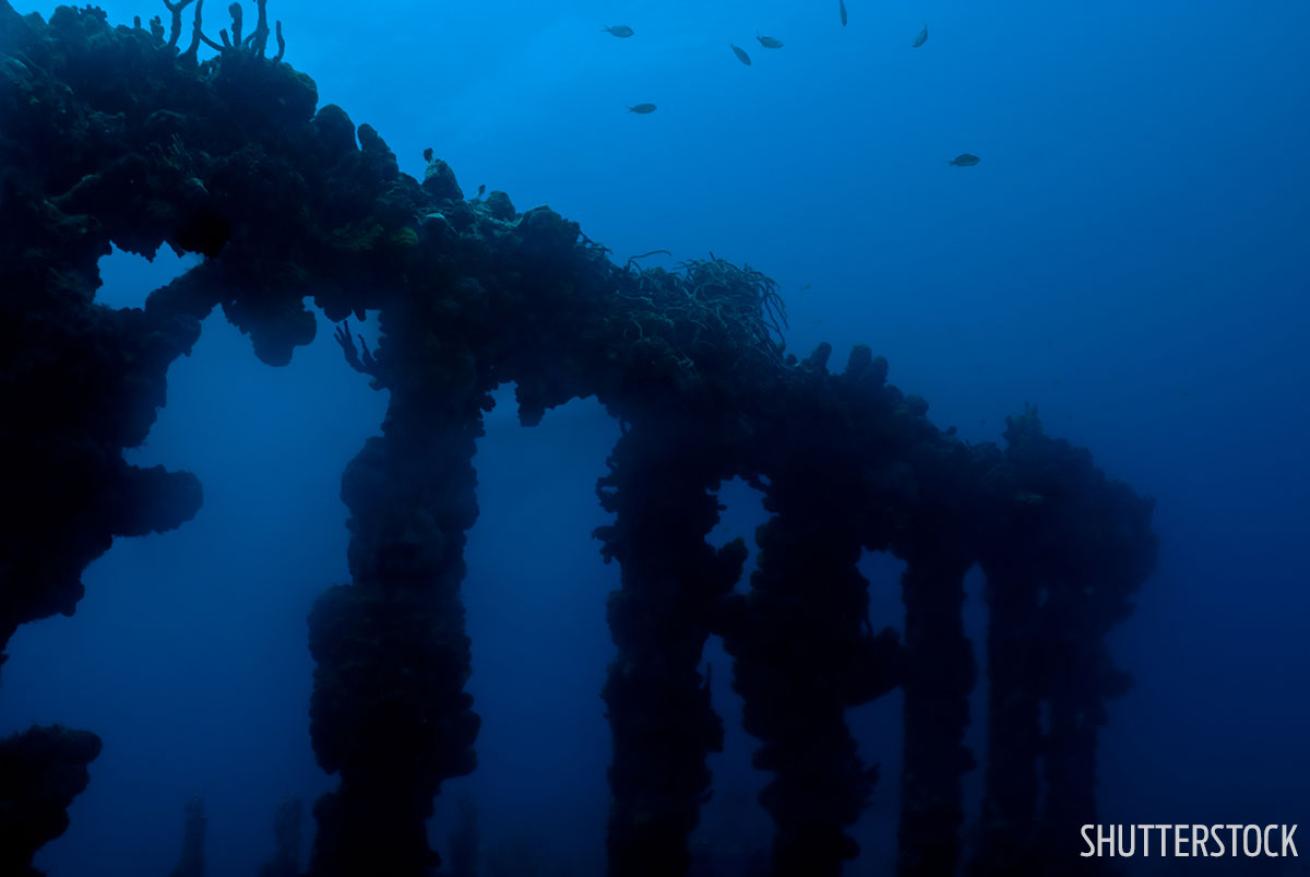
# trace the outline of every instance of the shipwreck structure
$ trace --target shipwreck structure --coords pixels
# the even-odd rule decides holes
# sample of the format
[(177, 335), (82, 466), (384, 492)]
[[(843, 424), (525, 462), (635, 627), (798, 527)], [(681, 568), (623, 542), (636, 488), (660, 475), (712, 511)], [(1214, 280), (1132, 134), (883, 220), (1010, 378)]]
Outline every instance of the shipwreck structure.
[[(310, 647), (317, 663), (311, 721), (313, 750), (340, 786), (317, 803), (311, 877), (419, 877), (441, 867), (424, 828), (443, 781), (474, 770), (479, 718), (465, 689), (471, 650), (460, 597), (466, 535), (479, 515), (473, 455), (493, 388), (513, 381), (524, 425), (573, 398), (595, 396), (624, 427), (597, 492), (614, 519), (596, 535), (623, 575), (607, 609), (618, 652), (603, 693), (613, 731), (608, 859), (615, 877), (678, 877), (690, 868), (689, 838), (712, 780), (705, 759), (722, 745), (723, 729), (698, 666), (708, 635), (724, 637), (759, 767), (772, 777), (760, 800), (776, 824), (771, 866), (776, 877), (832, 877), (859, 852), (849, 833), (877, 781), (844, 722), (846, 709), (903, 688), (905, 741), (898, 870), (901, 875), (1015, 875), (1074, 872), (1075, 825), (1093, 820), (1096, 740), (1108, 700), (1126, 687), (1104, 644), (1155, 563), (1150, 502), (1099, 472), (1086, 452), (1045, 434), (1033, 411), (1011, 418), (1002, 445), (969, 445), (930, 423), (925, 402), (886, 383), (887, 362), (860, 346), (835, 370), (826, 345), (800, 360), (783, 348), (781, 303), (768, 277), (711, 257), (674, 272), (621, 265), (548, 207), (519, 212), (503, 192), (468, 200), (447, 165), (432, 157), (422, 182), (405, 174), (377, 131), (318, 101), (314, 82), (282, 61), (281, 25), (270, 27), (262, 0), (250, 28), (234, 3), (217, 38), (205, 30), (201, 0), (166, 0), (165, 17), (115, 28), (94, 8), (24, 16), (0, 1), (0, 455), (8, 471), (0, 502), (0, 651), (19, 625), (77, 608), (83, 569), (115, 539), (182, 526), (202, 504), (201, 486), (191, 474), (128, 466), (121, 452), (143, 442), (164, 399), (167, 367), (197, 341), (202, 319), (219, 307), (268, 365), (285, 365), (317, 332), (316, 310), (334, 324), (375, 314), (383, 333), (375, 351), (337, 330), (345, 355), (391, 401), (382, 429), (344, 469), (351, 581), (327, 589), (312, 612)], [(33, 851), (61, 833), (100, 744), (91, 733), (38, 727), (0, 743), (0, 871), (30, 875)], [(133, 310), (97, 305), (98, 261), (113, 245), (149, 257), (164, 245), (205, 259)], [(964, 576), (976, 565), (986, 573), (990, 691), (987, 752), (971, 754), (962, 743), (976, 671), (961, 621)], [(771, 518), (758, 532), (758, 567), (740, 594), (745, 545), (710, 546), (720, 484), (738, 477), (758, 487)], [(858, 561), (865, 550), (890, 551), (904, 560), (905, 637), (873, 627)], [(978, 849), (964, 860), (960, 777), (979, 761), (986, 776)]]

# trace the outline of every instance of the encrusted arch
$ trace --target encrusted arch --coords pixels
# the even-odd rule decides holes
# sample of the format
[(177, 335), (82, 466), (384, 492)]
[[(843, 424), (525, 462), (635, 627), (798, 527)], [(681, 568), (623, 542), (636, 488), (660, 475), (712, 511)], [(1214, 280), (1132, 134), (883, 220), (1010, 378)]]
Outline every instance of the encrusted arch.
[[(198, 510), (202, 492), (193, 475), (127, 466), (121, 452), (143, 441), (164, 398), (167, 365), (196, 343), (202, 318), (220, 306), (268, 364), (283, 364), (318, 331), (312, 305), (334, 324), (375, 310), (382, 334), (370, 351), (339, 335), (347, 359), (391, 395), (383, 428), (346, 468), (341, 492), (350, 512), (350, 583), (329, 588), (311, 614), (311, 648), (317, 661), (311, 732), (318, 761), (342, 781), (319, 805), (311, 875), (422, 875), (438, 866), (423, 829), (442, 781), (474, 770), (478, 718), (465, 688), (470, 651), (459, 593), (465, 536), (478, 514), (473, 454), (492, 388), (513, 380), (525, 425), (572, 398), (595, 396), (624, 426), (598, 493), (615, 520), (596, 534), (623, 577), (608, 614), (619, 652), (604, 692), (615, 741), (609, 847), (611, 874), (673, 877), (689, 868), (687, 841), (712, 782), (705, 759), (723, 740), (698, 664), (707, 635), (723, 635), (761, 768), (773, 776), (761, 799), (776, 823), (774, 874), (832, 876), (859, 851), (848, 833), (876, 782), (876, 770), (860, 763), (843, 711), (902, 685), (907, 706), (899, 873), (948, 874), (960, 863), (960, 777), (977, 758), (962, 745), (975, 669), (959, 618), (963, 576), (977, 562), (989, 580), (991, 697), (982, 844), (972, 874), (1042, 874), (1073, 823), (1091, 821), (1096, 726), (1126, 678), (1111, 666), (1103, 640), (1155, 562), (1150, 503), (1096, 470), (1088, 453), (1045, 435), (1033, 411), (1010, 420), (1004, 447), (968, 444), (930, 423), (926, 403), (887, 384), (887, 363), (861, 346), (835, 371), (826, 344), (801, 361), (784, 350), (782, 305), (768, 277), (710, 256), (672, 271), (617, 264), (576, 225), (543, 206), (520, 213), (503, 193), (466, 200), (448, 166), (432, 157), (422, 182), (403, 173), (379, 133), (318, 100), (312, 80), (283, 63), (280, 25), (270, 31), (262, 2), (253, 32), (235, 21), (212, 41), (196, 0), (189, 47), (179, 51), (188, 1), (167, 4), (171, 22), (113, 28), (99, 10), (60, 8), (47, 22), (0, 4), (0, 333), (0, 458), (10, 462), (14, 487), (0, 498), (0, 647), (20, 624), (76, 608), (82, 569), (117, 537), (178, 527)], [(22, 765), (22, 781), (6, 780), (0, 813), (33, 813), (0, 831), (0, 863), (23, 874), (36, 848), (56, 835), (98, 749), (93, 735), (39, 728), (0, 744), (0, 762)], [(206, 260), (148, 298), (143, 309), (114, 311), (93, 303), (97, 260), (113, 244), (146, 255), (164, 245)], [(746, 549), (706, 543), (718, 517), (717, 485), (739, 476), (760, 487), (770, 519), (758, 532), (759, 563), (746, 594), (732, 594)], [(905, 561), (905, 640), (868, 622), (862, 550), (891, 550)], [(1059, 789), (1039, 811), (1031, 789), (1041, 768)], [(1053, 726), (1042, 740), (1035, 716), (1048, 703)], [(201, 62), (198, 43), (218, 52)]]

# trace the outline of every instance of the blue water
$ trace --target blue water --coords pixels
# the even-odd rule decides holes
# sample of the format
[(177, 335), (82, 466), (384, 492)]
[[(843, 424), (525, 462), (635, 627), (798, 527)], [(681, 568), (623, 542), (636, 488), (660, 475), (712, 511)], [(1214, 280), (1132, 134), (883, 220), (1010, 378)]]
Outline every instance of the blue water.
[[(407, 171), (420, 176), (427, 145), (452, 164), (465, 189), (506, 189), (520, 209), (547, 202), (622, 257), (663, 247), (679, 259), (714, 254), (758, 267), (778, 280), (790, 308), (792, 348), (867, 342), (891, 361), (893, 382), (932, 401), (932, 417), (972, 440), (998, 440), (1005, 415), (1035, 402), (1050, 432), (1091, 447), (1103, 468), (1158, 499), (1159, 568), (1112, 647), (1137, 684), (1114, 708), (1102, 741), (1101, 812), (1106, 822), (1310, 822), (1310, 462), (1310, 50), (1310, 6), (1296, 0), (1074, 4), (848, 0), (850, 26), (840, 28), (835, 1), (351, 3), (272, 0), (288, 36), (287, 61), (317, 78), (321, 95), (381, 131)], [(306, 612), (323, 588), (347, 579), (340, 470), (378, 426), (386, 400), (346, 366), (327, 329), (284, 370), (262, 366), (217, 314), (193, 353), (170, 370), (169, 404), (133, 461), (193, 470), (205, 484), (205, 505), (194, 522), (171, 534), (120, 542), (89, 570), (78, 614), (20, 628), (5, 669), (0, 733), (50, 721), (96, 730), (106, 742), (66, 834), (36, 860), (54, 877), (166, 874), (177, 859), (184, 801), (201, 793), (209, 814), (209, 874), (251, 875), (272, 849), (272, 810), (287, 795), (311, 801), (330, 786), (309, 751)], [(601, 874), (609, 740), (599, 695), (611, 649), (603, 611), (618, 570), (603, 565), (589, 531), (605, 520), (592, 491), (618, 430), (594, 402), (573, 402), (530, 431), (519, 426), (506, 395), (477, 454), (482, 515), (471, 537), (465, 594), (474, 649), (473, 693), (483, 720), (477, 773), (443, 790), (432, 832), (440, 850), (460, 798), (476, 801), (485, 842), (532, 874)], [(755, 847), (768, 839), (734, 695), (720, 682), (714, 698), (730, 729), (698, 845)], [(900, 716), (895, 694), (853, 715), (866, 759), (883, 762), (883, 777), (858, 833), (866, 852), (850, 874), (884, 872), (894, 854)], [(104, 303), (129, 307), (185, 266), (165, 253), (153, 265), (120, 253), (105, 259)], [(876, 624), (899, 624), (897, 565), (871, 556)], [(732, 484), (721, 538), (748, 534), (764, 513), (749, 488)], [(142, 0), (105, 3), (113, 21), (161, 12)], [(965, 613), (976, 650), (981, 648), (980, 588), (974, 583)], [(983, 158), (975, 169), (945, 164), (965, 150)], [(598, 32), (620, 22), (638, 30), (629, 41)], [(755, 43), (756, 30), (786, 42), (777, 52)], [(752, 51), (749, 69), (732, 58), (729, 42)], [(643, 100), (660, 106), (648, 117), (624, 111)], [(19, 11), (49, 12), (54, 4), (18, 2)], [(1289, 873), (1256, 862), (1245, 873)], [(909, 47), (926, 21), (928, 44)]]

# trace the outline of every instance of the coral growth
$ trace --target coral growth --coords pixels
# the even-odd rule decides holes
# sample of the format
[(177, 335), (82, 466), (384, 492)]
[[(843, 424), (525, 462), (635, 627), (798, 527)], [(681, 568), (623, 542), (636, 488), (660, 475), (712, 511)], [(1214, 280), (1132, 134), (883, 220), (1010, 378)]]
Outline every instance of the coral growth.
[(17, 877), (40, 877), (41, 873), (31, 866), (33, 856), (40, 847), (62, 834), (68, 826), (67, 808), (74, 798), (84, 790), (88, 782), (87, 765), (98, 756), (101, 746), (100, 738), (87, 732), (69, 730), (58, 726), (35, 727), (0, 742), (0, 873)]
[(711, 784), (705, 756), (723, 749), (723, 726), (710, 704), (710, 681), (699, 673), (703, 648), (720, 603), (739, 578), (747, 550), (739, 541), (716, 551), (705, 539), (718, 521), (719, 507), (713, 491), (730, 470), (716, 431), (671, 405), (643, 412), (622, 436), (609, 461), (610, 473), (599, 484), (602, 506), (615, 514), (614, 523), (598, 530), (606, 560), (617, 560), (622, 568), (622, 587), (609, 598), (608, 618), (619, 654), (611, 666), (603, 694), (615, 744), (609, 778), (613, 796), (608, 839), (611, 872), (635, 877), (685, 873), (692, 862), (687, 843)]
[[(1149, 525), (1154, 505), (1096, 469), (1088, 452), (1046, 435), (1034, 409), (1007, 420), (1006, 449), (988, 475), (997, 500), (983, 546), (982, 563), (987, 579), (990, 666), (989, 747), (984, 791), (982, 849), (971, 873), (984, 875), (1040, 872), (1055, 862), (1077, 861), (1071, 868), (1095, 872), (1096, 863), (1070, 857), (1076, 846), (1068, 827), (1095, 822), (1095, 761), (1098, 730), (1107, 720), (1106, 701), (1127, 691), (1129, 676), (1113, 666), (1105, 641), (1106, 633), (1132, 611), (1131, 598), (1153, 568), (1157, 543)], [(1042, 728), (1042, 708), (1049, 714), (1049, 728)], [(1046, 789), (1038, 808), (1038, 785)]]

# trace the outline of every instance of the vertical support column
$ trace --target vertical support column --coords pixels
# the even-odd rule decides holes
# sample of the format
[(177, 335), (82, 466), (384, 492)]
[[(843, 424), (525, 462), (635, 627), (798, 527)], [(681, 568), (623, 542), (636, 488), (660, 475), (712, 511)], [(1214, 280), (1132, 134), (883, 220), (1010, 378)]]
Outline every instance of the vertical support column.
[(1078, 860), (1069, 867), (1069, 874), (1103, 874), (1105, 864), (1096, 858), (1082, 859), (1076, 855), (1083, 847), (1078, 827), (1097, 822), (1096, 783), (1097, 750), (1100, 727), (1108, 720), (1107, 701), (1124, 693), (1131, 684), (1128, 675), (1114, 668), (1105, 641), (1115, 612), (1105, 610), (1136, 588), (1136, 580), (1097, 575), (1105, 570), (1070, 570), (1057, 584), (1043, 608), (1043, 626), (1049, 633), (1045, 659), (1049, 710), (1049, 721), (1044, 748), (1045, 797), (1037, 830), (1042, 852), (1048, 862)]
[(845, 709), (880, 696), (896, 685), (899, 643), (890, 630), (874, 636), (868, 622), (867, 583), (857, 569), (863, 546), (849, 496), (805, 465), (795, 473), (773, 479), (765, 500), (774, 517), (758, 531), (759, 563), (749, 595), (738, 602), (727, 624), (725, 639), (734, 660), (734, 686), (744, 699), (745, 729), (764, 743), (753, 763), (774, 775), (760, 799), (776, 823), (772, 873), (778, 877), (836, 877), (860, 849), (848, 832), (861, 813), (877, 779), (877, 768), (863, 765), (845, 719)]
[(1105, 712), (1093, 680), (1082, 679), (1089, 689), (1080, 691), (1076, 681), (1073, 687), (1065, 687), (1064, 683), (1053, 689), (1050, 701), (1050, 725), (1045, 742), (1044, 774), (1046, 791), (1038, 832), (1043, 857), (1050, 863), (1069, 861), (1069, 875), (1097, 874), (1105, 872), (1104, 863), (1098, 859), (1081, 859), (1078, 854), (1084, 847), (1078, 831), (1080, 825), (1096, 823), (1096, 752), (1100, 725), (1105, 720), (1097, 714)]
[(310, 617), (310, 646), (317, 663), (310, 729), (321, 766), (341, 775), (341, 786), (316, 804), (318, 829), (310, 870), (313, 877), (355, 877), (365, 874), (405, 877), (429, 874), (441, 861), (427, 841), (426, 827), (440, 783), (474, 769), (473, 743), (480, 724), (464, 685), (470, 672), (470, 648), (459, 590), (465, 571), (463, 555), (467, 532), (477, 517), (473, 459), (476, 438), (481, 434), (480, 396), (469, 383), (421, 392), (394, 387), (383, 437), (370, 439), (343, 476), (343, 497), (351, 512), (349, 562), (354, 584), (332, 588), (318, 601)]
[[(1129, 678), (1113, 668), (1104, 639), (1112, 627), (1131, 612), (1131, 597), (1155, 567), (1156, 541), (1150, 522), (1154, 504), (1095, 469), (1089, 452), (1045, 435), (1034, 409), (1007, 419), (1005, 461), (993, 470), (998, 523), (983, 567), (988, 577), (992, 712), (982, 848), (972, 873), (980, 877), (1052, 873), (1093, 874), (1105, 869), (1100, 860), (1079, 858), (1078, 826), (1095, 821), (1095, 753), (1099, 726), (1106, 721), (1105, 701), (1127, 690)], [(1044, 800), (1038, 801), (1038, 757), (1045, 782)], [(1041, 728), (1040, 708), (1047, 706), (1047, 728)]]
[(1038, 761), (1042, 745), (1039, 711), (1042, 698), (1040, 671), (1042, 656), (1038, 588), (1033, 573), (1022, 566), (993, 556), (983, 562), (989, 615), (987, 643), (989, 684), (987, 746), (981, 824), (981, 846), (969, 872), (974, 877), (1035, 874), (1034, 830), (1038, 798)]
[(910, 555), (902, 580), (905, 608), (904, 748), (897, 873), (903, 877), (932, 877), (955, 874), (960, 855), (960, 831), (963, 821), (961, 777), (976, 764), (963, 741), (969, 718), (968, 698), (976, 677), (972, 651), (963, 626), (964, 577), (970, 565), (966, 556), (939, 529), (925, 533)]
[(885, 629), (876, 635), (868, 616), (868, 583), (857, 569), (864, 547), (886, 541), (871, 511), (868, 485), (861, 477), (878, 450), (859, 424), (851, 429), (851, 411), (871, 404), (883, 391), (887, 365), (863, 347), (854, 348), (844, 374), (831, 381), (826, 370), (831, 347), (822, 344), (777, 388), (773, 418), (755, 437), (760, 483), (771, 519), (757, 531), (758, 562), (748, 595), (734, 600), (724, 622), (724, 641), (734, 660), (733, 684), (744, 700), (744, 728), (763, 743), (753, 760), (756, 767), (774, 774), (760, 798), (776, 824), (772, 868), (773, 877), (837, 877), (860, 849), (849, 831), (861, 814), (877, 780), (877, 768), (864, 765), (846, 722), (846, 709), (880, 697), (901, 682), (902, 647), (894, 631)]
[(205, 846), (207, 830), (207, 821), (203, 799), (195, 796), (185, 804), (182, 844), (178, 863), (168, 877), (204, 877), (206, 869)]
[(688, 872), (691, 862), (688, 842), (711, 784), (706, 755), (722, 750), (724, 728), (711, 706), (710, 681), (698, 672), (713, 613), (741, 575), (746, 550), (739, 541), (716, 551), (705, 539), (718, 521), (720, 509), (714, 491), (722, 477), (715, 452), (705, 447), (699, 433), (650, 418), (623, 434), (609, 461), (610, 471), (597, 488), (604, 507), (615, 514), (614, 524), (597, 530), (606, 559), (617, 559), (622, 568), (621, 589), (610, 597), (608, 617), (618, 655), (611, 666), (603, 694), (613, 735), (613, 761), (609, 772), (612, 800), (608, 834), (609, 873), (615, 877), (677, 877)]

